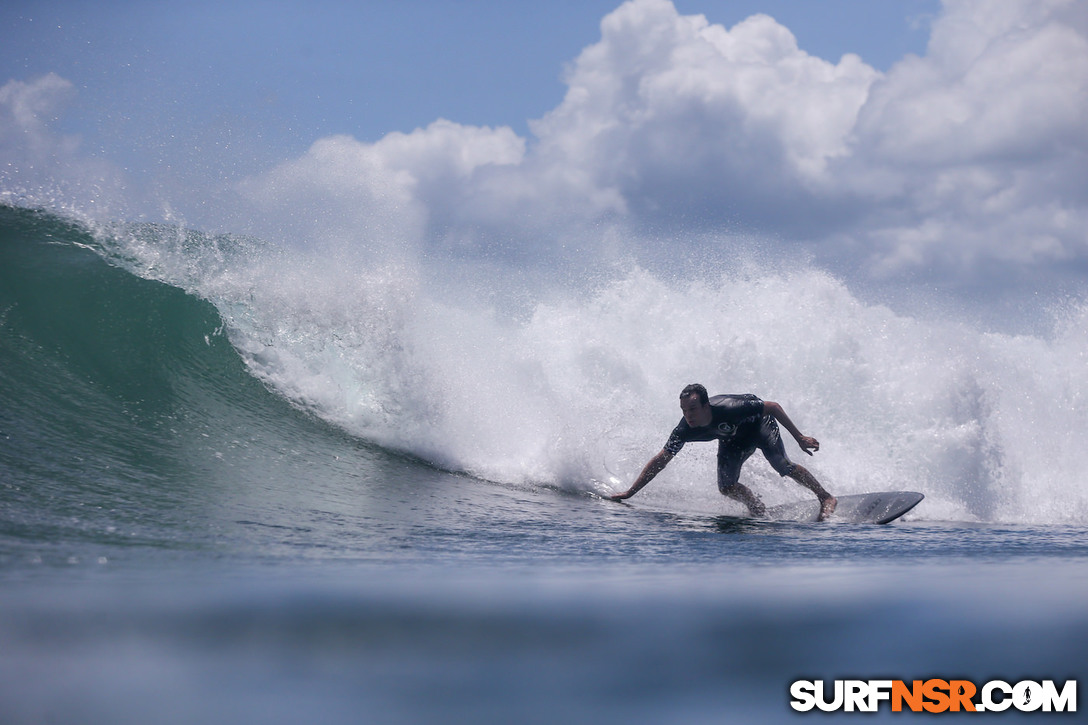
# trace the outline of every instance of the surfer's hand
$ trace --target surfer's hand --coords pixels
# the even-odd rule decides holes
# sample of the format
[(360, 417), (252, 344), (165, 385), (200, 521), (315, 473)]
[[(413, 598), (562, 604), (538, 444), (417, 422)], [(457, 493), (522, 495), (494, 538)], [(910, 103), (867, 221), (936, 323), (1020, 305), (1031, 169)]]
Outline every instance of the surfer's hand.
[(612, 501), (621, 501), (625, 500), (631, 496), (627, 491), (623, 493), (615, 494), (605, 497)]
[(820, 447), (819, 441), (814, 438), (806, 436), (801, 436), (798, 440), (799, 445), (804, 452), (811, 456), (814, 451), (818, 451)]

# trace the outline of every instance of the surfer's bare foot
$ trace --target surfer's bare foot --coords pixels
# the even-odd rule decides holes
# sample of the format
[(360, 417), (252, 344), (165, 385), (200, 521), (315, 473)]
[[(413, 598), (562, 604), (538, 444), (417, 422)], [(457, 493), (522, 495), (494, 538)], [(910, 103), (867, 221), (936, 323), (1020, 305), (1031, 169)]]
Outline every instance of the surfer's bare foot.
[(722, 491), (723, 494), (744, 504), (748, 510), (751, 517), (762, 518), (766, 515), (766, 507), (758, 497), (749, 489), (744, 484), (736, 483)]
[(837, 499), (833, 496), (829, 496), (821, 502), (821, 511), (818, 520), (821, 521), (826, 520), (834, 511), (837, 505)]

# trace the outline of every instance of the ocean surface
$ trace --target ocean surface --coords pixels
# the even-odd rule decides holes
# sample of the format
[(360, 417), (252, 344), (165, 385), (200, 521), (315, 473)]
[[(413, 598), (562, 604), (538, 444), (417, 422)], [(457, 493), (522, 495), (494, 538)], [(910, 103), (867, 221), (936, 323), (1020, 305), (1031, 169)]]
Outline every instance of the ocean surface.
[[(464, 270), (375, 262), (165, 225), (93, 223), (42, 211), (0, 205), (0, 721), (7, 723), (686, 723), (872, 719), (874, 715), (794, 713), (789, 688), (796, 679), (1079, 680), (1088, 673), (1088, 494), (1082, 452), (1088, 421), (1088, 305), (1074, 300), (1053, 314), (1053, 325), (1030, 336), (979, 329), (941, 312), (911, 317), (860, 298), (827, 272), (806, 268), (670, 277), (635, 267), (548, 291), (481, 284)], [(691, 444), (650, 487), (623, 505), (600, 498), (626, 486), (679, 420), (677, 392), (689, 382), (778, 401), (823, 448), (813, 459), (789, 448), (834, 493), (917, 489), (927, 499), (890, 526), (753, 522), (715, 490), (712, 446)], [(806, 491), (777, 477), (757, 454), (743, 479), (770, 504), (804, 498)], [(1010, 712), (969, 716), (972, 722), (1071, 717)], [(885, 708), (876, 719), (913, 719)]]

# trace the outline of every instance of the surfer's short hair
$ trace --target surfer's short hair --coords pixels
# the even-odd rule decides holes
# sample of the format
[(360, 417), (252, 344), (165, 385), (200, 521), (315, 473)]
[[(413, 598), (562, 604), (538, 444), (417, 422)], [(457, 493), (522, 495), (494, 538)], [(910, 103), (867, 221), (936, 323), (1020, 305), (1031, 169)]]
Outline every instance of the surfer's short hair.
[(707, 405), (709, 401), (707, 390), (703, 385), (696, 383), (687, 385), (681, 392), (680, 397), (681, 401), (693, 395), (697, 396), (701, 405)]

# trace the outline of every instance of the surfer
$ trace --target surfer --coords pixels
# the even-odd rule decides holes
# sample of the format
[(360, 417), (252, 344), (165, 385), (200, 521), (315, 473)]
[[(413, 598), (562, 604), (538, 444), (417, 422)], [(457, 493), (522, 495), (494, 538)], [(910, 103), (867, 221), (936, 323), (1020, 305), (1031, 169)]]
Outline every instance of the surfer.
[(679, 394), (683, 418), (673, 431), (663, 449), (650, 460), (628, 490), (608, 497), (616, 502), (630, 498), (659, 474), (688, 441), (718, 441), (718, 486), (721, 493), (744, 504), (753, 516), (764, 516), (766, 509), (761, 500), (747, 487), (739, 482), (740, 468), (758, 447), (770, 464), (782, 476), (791, 478), (816, 494), (821, 506), (819, 520), (823, 520), (834, 511), (837, 501), (806, 468), (789, 461), (779, 433), (779, 422), (793, 435), (802, 450), (810, 455), (821, 447), (816, 439), (802, 435), (778, 403), (762, 400), (754, 395), (721, 395), (710, 398), (705, 387), (699, 384), (691, 384)]

